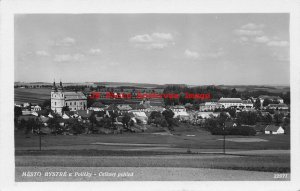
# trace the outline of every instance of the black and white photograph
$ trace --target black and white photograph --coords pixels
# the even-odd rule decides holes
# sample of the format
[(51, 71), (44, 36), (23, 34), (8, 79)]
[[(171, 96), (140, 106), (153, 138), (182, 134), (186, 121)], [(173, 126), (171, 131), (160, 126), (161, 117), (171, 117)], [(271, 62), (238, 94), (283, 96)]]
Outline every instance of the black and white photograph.
[[(299, 142), (293, 138), (294, 129), (299, 125), (291, 121), (296, 118), (293, 107), (299, 106), (299, 101), (291, 101), (294, 94), (292, 74), (297, 68), (291, 65), (292, 33), (293, 28), (291, 24), (294, 16), (289, 12), (188, 12), (107, 12), (51, 13), (47, 12), (29, 13), (18, 11), (11, 16), (12, 35), (12, 55), (13, 62), (10, 71), (12, 82), (3, 87), (10, 88), (12, 104), (5, 104), (4, 93), (1, 97), (1, 105), (9, 106), (9, 112), (11, 123), (10, 127), (12, 147), (13, 178), (15, 183), (56, 183), (71, 182), (84, 183), (143, 182), (148, 183), (179, 182), (185, 184), (191, 181), (199, 184), (207, 182), (246, 182), (253, 186), (257, 183), (267, 181), (274, 186), (279, 183), (290, 185), (295, 171), (291, 161), (293, 152), (299, 150)], [(5, 53), (3, 45), (1, 53)]]

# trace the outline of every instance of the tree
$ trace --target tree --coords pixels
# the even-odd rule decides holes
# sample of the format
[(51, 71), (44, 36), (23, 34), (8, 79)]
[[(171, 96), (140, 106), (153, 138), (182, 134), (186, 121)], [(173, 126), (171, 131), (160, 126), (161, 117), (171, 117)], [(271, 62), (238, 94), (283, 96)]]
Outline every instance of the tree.
[(57, 134), (57, 133), (59, 130), (60, 126), (58, 121), (58, 117), (57, 116), (53, 114), (53, 118), (49, 118), (48, 122), (49, 126), (51, 129), (53, 133)]
[(14, 114), (15, 118), (17, 118), (22, 115), (22, 111), (21, 107), (19, 107), (15, 106), (14, 109)]
[(268, 104), (272, 104), (272, 100), (268, 99), (264, 99), (263, 104), (264, 107), (270, 105)]
[(236, 89), (234, 87), (231, 91), (231, 97), (238, 97), (238, 93)]
[(131, 119), (131, 116), (130, 118), (129, 114), (126, 113), (123, 117), (122, 119), (122, 123), (125, 128), (128, 128), (129, 127), (129, 123)]
[(162, 114), (166, 119), (169, 118), (173, 118), (175, 114), (174, 113), (172, 110), (168, 109), (167, 109), (163, 111)]
[(174, 130), (172, 127), (174, 124), (173, 118), (175, 114), (174, 113), (172, 110), (168, 109), (166, 111), (165, 109), (162, 113), (162, 114), (167, 122), (168, 124), (168, 126), (170, 130)]
[(282, 97), (284, 101), (284, 103), (289, 104), (290, 104), (290, 91), (286, 92), (286, 93), (282, 95)]
[(236, 109), (232, 108), (228, 108), (227, 111), (233, 119), (234, 118), (236, 117)]
[(239, 124), (253, 125), (256, 124), (256, 123), (258, 120), (259, 119), (257, 114), (255, 112), (251, 112), (243, 111), (244, 112), (240, 112), (237, 117), (237, 120)]
[(69, 106), (66, 106), (62, 107), (62, 112), (69, 111), (70, 111)]
[(267, 124), (271, 124), (273, 120), (273, 117), (268, 113), (265, 117), (264, 115), (263, 121)]
[(44, 109), (49, 108), (51, 108), (51, 99), (49, 99), (45, 100), (42, 104), (42, 108)]
[(277, 113), (275, 114), (274, 115), (274, 122), (278, 125), (283, 122), (284, 114), (282, 113)]
[(148, 120), (149, 122), (149, 124), (153, 122), (156, 126), (157, 128), (159, 123), (160, 124), (162, 116), (162, 115), (161, 113), (157, 111), (155, 111), (151, 112), (151, 113)]
[(93, 131), (94, 129), (94, 124), (97, 124), (97, 119), (96, 121), (95, 113), (92, 113), (89, 118), (89, 120), (92, 126), (91, 126), (90, 130)]
[(254, 104), (254, 106), (258, 111), (261, 107), (261, 102), (259, 98), (257, 98)]
[(229, 117), (226, 112), (221, 112), (219, 117), (218, 120), (220, 126), (223, 126), (225, 122)]

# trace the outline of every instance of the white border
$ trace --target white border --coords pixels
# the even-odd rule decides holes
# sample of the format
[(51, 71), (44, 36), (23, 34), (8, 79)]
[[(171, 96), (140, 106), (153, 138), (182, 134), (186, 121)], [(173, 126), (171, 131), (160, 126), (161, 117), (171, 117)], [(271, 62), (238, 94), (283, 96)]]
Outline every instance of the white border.
[[(0, 96), (0, 149), (1, 153), (0, 160), (1, 169), (0, 176), (0, 190), (63, 190), (67, 189), (78, 190), (86, 189), (93, 190), (185, 190), (282, 190), (300, 190), (299, 177), (300, 168), (299, 164), (300, 154), (300, 127), (299, 129), (300, 121), (299, 112), (300, 104), (299, 100), (300, 96), (300, 77), (299, 67), (300, 61), (299, 57), (300, 49), (300, 2), (297, 0), (253, 0), (192, 0), (70, 0), (66, 1), (58, 0), (47, 1), (41, 0), (7, 0), (1, 2), (1, 49), (0, 53), (2, 56), (0, 71), (1, 85)], [(14, 91), (13, 89), (14, 77), (14, 33), (13, 29), (14, 23), (14, 19), (13, 15), (17, 13), (122, 13), (290, 13), (290, 50), (291, 99), (292, 106), (291, 113), (291, 154), (292, 168), (291, 181), (287, 182), (262, 181), (224, 182), (212, 181), (190, 182), (127, 182), (57, 182), (53, 183), (49, 182), (45, 183), (18, 183), (14, 182), (14, 152), (13, 117)]]

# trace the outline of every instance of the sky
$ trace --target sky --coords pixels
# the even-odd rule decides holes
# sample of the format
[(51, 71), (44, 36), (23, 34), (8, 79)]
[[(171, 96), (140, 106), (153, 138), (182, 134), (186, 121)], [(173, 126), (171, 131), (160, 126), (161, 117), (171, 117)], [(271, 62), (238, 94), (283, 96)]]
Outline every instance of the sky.
[(170, 84), (209, 85), (290, 85), (289, 44), (289, 14), (258, 14), (253, 14), (21, 14), (15, 15), (15, 81), (34, 82), (53, 82), (53, 80), (67, 82), (124, 82)]

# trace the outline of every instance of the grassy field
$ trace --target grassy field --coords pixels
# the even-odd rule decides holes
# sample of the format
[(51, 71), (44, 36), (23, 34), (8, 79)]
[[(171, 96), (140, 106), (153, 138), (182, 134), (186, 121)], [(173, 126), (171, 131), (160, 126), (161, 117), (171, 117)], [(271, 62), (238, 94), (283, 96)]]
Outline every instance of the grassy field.
[[(139, 143), (154, 144), (166, 144), (170, 147), (198, 149), (222, 149), (223, 145), (223, 136), (211, 135), (208, 131), (193, 127), (188, 127), (185, 131), (175, 130), (172, 135), (164, 135), (154, 134), (150, 132), (148, 133), (127, 133), (111, 135), (95, 134), (84, 134), (76, 136), (52, 135), (47, 135), (42, 137), (42, 143), (43, 147), (52, 147), (59, 146), (63, 148), (64, 146), (68, 147), (76, 146), (83, 149), (94, 149), (95, 147), (94, 143), (101, 142), (108, 143), (141, 144)], [(249, 150), (264, 150), (268, 149), (277, 150), (290, 150), (290, 136), (286, 135), (257, 135), (252, 137), (238, 136), (225, 136), (229, 139), (240, 138), (257, 138), (265, 140), (264, 142), (238, 142), (226, 141), (226, 148), (230, 149)], [(15, 144), (16, 150), (28, 147), (31, 150), (38, 147), (39, 137), (32, 134), (30, 138), (26, 138), (23, 132), (17, 131), (15, 134)]]
[(29, 103), (29, 102), (33, 104), (42, 104), (45, 100), (50, 99), (50, 95), (51, 89), (49, 88), (35, 88), (31, 89), (27, 88), (15, 88), (14, 91), (14, 100), (16, 104)]
[[(19, 131), (15, 133), (16, 162), (16, 166), (62, 167), (169, 167), (202, 168), (238, 170), (273, 172), (288, 173), (290, 170), (290, 155), (287, 153), (281, 153), (280, 150), (289, 150), (290, 146), (290, 137), (286, 135), (260, 135), (251, 137), (235, 136), (226, 136), (231, 139), (240, 138), (253, 138), (266, 140), (262, 142), (238, 142), (226, 141), (226, 148), (229, 154), (221, 155), (223, 145), (222, 136), (218, 136), (212, 135), (204, 130), (191, 127), (182, 130), (176, 129), (173, 135), (163, 134), (153, 134), (152, 132), (140, 133), (128, 133), (112, 135), (94, 134), (85, 134), (76, 136), (52, 135), (47, 135), (42, 137), (42, 151), (38, 151), (39, 147), (39, 137), (32, 134), (30, 138), (25, 137), (24, 133)], [(245, 154), (230, 154), (231, 150), (257, 152), (257, 150), (275, 150), (275, 154), (271, 154), (263, 153), (251, 155)], [(150, 148), (162, 148), (165, 150), (143, 150)], [(187, 148), (190, 148), (192, 152), (188, 155)], [(203, 152), (208, 150), (215, 151), (211, 153)]]
[(72, 155), (64, 156), (66, 155), (60, 156), (42, 155), (38, 156), (34, 155), (20, 155), (16, 156), (16, 166), (29, 166), (46, 167), (48, 166), (55, 167), (59, 166), (64, 167), (172, 167), (195, 168), (205, 168), (220, 169), (241, 170), (258, 171), (273, 172), (290, 172), (290, 157), (287, 155), (277, 156), (273, 155), (251, 156), (219, 155), (221, 154), (184, 154), (180, 155), (161, 155), (139, 156), (76, 156)]

